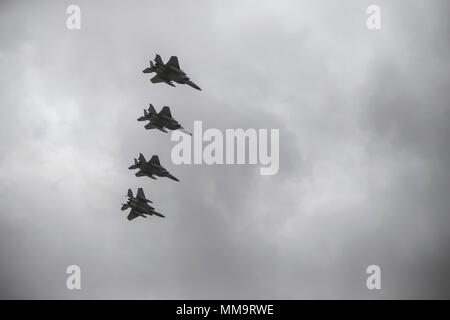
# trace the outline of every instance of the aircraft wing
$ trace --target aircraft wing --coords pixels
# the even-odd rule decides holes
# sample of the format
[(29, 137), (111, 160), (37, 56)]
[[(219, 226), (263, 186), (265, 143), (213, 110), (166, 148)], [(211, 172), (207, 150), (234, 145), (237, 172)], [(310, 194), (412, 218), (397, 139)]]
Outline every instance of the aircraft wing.
[(172, 118), (171, 111), (170, 113), (170, 108), (168, 106), (164, 106), (160, 112), (161, 115), (164, 115), (168, 117)]
[(175, 56), (171, 56), (171, 58), (169, 60), (166, 65), (170, 65), (178, 69), (180, 69), (179, 62), (178, 63), (178, 58)]
[(132, 209), (127, 217), (128, 220), (130, 221), (134, 219), (140, 215), (138, 213), (137, 215), (133, 209)]
[(154, 76), (150, 81), (153, 83), (157, 83), (164, 82), (166, 81), (164, 80), (158, 75)]

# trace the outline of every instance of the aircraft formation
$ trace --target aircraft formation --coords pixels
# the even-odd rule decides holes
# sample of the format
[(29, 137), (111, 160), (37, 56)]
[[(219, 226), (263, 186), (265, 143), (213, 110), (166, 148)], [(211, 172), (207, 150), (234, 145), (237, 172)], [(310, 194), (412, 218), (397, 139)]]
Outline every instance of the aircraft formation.
[[(171, 86), (175, 87), (174, 82), (181, 84), (186, 84), (198, 90), (202, 89), (193, 82), (180, 67), (177, 56), (172, 56), (166, 64), (157, 53), (153, 63), (150, 59), (150, 66), (143, 70), (144, 74), (156, 72), (156, 74), (150, 81), (153, 83), (159, 83), (163, 82)], [(137, 121), (149, 121), (144, 127), (146, 129), (156, 129), (166, 133), (170, 130), (179, 130), (187, 134), (192, 135), (182, 127), (180, 123), (172, 116), (169, 106), (164, 106), (159, 113), (150, 102), (148, 110), (144, 109), (144, 115), (138, 118)], [(135, 197), (129, 188), (127, 193), (128, 201), (122, 205), (121, 211), (131, 209), (126, 219), (130, 221), (138, 217), (157, 216), (164, 218), (164, 215), (156, 211), (149, 203), (153, 203), (151, 200), (147, 199), (142, 188), (139, 188)], [(127, 169), (132, 170), (139, 169), (135, 174), (136, 178), (145, 176), (156, 180), (155, 176), (160, 177), (165, 177), (178, 182), (179, 180), (160, 164), (159, 155), (154, 155), (147, 161), (144, 155), (140, 153), (138, 159), (134, 158), (134, 163)]]

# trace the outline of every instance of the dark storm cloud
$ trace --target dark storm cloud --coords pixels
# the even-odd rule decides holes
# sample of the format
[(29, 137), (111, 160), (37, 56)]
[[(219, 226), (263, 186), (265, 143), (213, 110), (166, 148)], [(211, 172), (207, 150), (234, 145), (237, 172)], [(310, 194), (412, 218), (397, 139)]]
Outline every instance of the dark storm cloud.
[[(81, 2), (82, 30), (69, 32), (65, 27), (66, 4), (45, 3), (38, 6), (25, 3), (2, 3), (0, 23), (15, 33), (3, 31), (0, 55), (2, 115), (0, 130), (0, 236), (1, 298), (375, 298), (448, 297), (448, 286), (443, 280), (448, 264), (448, 201), (445, 194), (450, 181), (445, 169), (448, 158), (448, 53), (445, 2), (382, 1), (382, 30), (375, 32), (365, 29), (365, 10), (368, 4), (353, 0), (346, 3), (285, 1), (275, 7), (268, 2), (200, 2), (187, 6), (183, 1), (122, 3)], [(280, 172), (274, 176), (260, 176), (258, 166), (175, 166), (170, 162), (171, 136), (146, 130), (136, 120), (150, 101), (158, 108), (169, 104), (174, 115), (188, 129), (193, 129), (193, 120), (203, 120), (203, 128), (280, 128)], [(165, 58), (177, 54), (182, 67), (202, 89), (202, 93), (185, 86), (152, 85), (141, 71), (156, 52)], [(119, 208), (127, 189), (142, 186), (158, 210), (168, 215), (166, 219), (128, 223)], [(160, 155), (161, 162), (182, 181), (136, 179), (127, 167), (139, 153)], [(77, 263), (82, 269), (82, 291), (76, 292), (65, 289), (65, 267)], [(382, 292), (365, 289), (366, 266), (378, 263), (382, 269)]]

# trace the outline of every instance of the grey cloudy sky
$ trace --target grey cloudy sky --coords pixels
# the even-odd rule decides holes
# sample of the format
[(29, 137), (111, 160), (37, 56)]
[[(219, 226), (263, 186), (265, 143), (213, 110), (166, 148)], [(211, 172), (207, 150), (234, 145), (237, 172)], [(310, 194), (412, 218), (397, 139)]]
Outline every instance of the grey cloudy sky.
[[(449, 30), (449, 1), (438, 1), (240, 1), (108, 1), (2, 1), (0, 7), (0, 298), (145, 298), (156, 299), (189, 298), (366, 298), (449, 298), (450, 183)], [(150, 101), (158, 108), (169, 104), (175, 117), (190, 130), (194, 120), (203, 120), (203, 128), (280, 128), (280, 172), (274, 176), (260, 176), (258, 166), (173, 165), (170, 160), (170, 135), (146, 130), (136, 120)], [(153, 85), (142, 71), (157, 52), (165, 59), (176, 54), (182, 67), (204, 91), (198, 91), (186, 86)], [(127, 221), (120, 207), (127, 189), (141, 186), (167, 218)], [(138, 179), (126, 168), (139, 153), (160, 155), (161, 162), (182, 181)], [(67, 291), (65, 268), (72, 263), (82, 268), (82, 291)], [(372, 3), (381, 6), (382, 30), (369, 32), (366, 27), (366, 7)], [(382, 267), (382, 290), (367, 290), (365, 268), (373, 263)], [(78, 3), (82, 16), (81, 30), (71, 31), (66, 28), (66, 7)]]

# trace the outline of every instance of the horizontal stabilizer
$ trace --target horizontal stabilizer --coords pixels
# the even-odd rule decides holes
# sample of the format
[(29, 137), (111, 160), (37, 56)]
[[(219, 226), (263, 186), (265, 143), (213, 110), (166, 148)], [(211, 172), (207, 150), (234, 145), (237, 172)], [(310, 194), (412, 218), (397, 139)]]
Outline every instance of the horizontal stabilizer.
[(142, 71), (144, 72), (142, 73), (151, 73), (156, 71), (156, 69), (152, 61), (150, 59), (150, 67), (148, 67)]
[(134, 159), (134, 164), (129, 167), (128, 169), (130, 170), (137, 169), (138, 167), (138, 163), (137, 159)]

